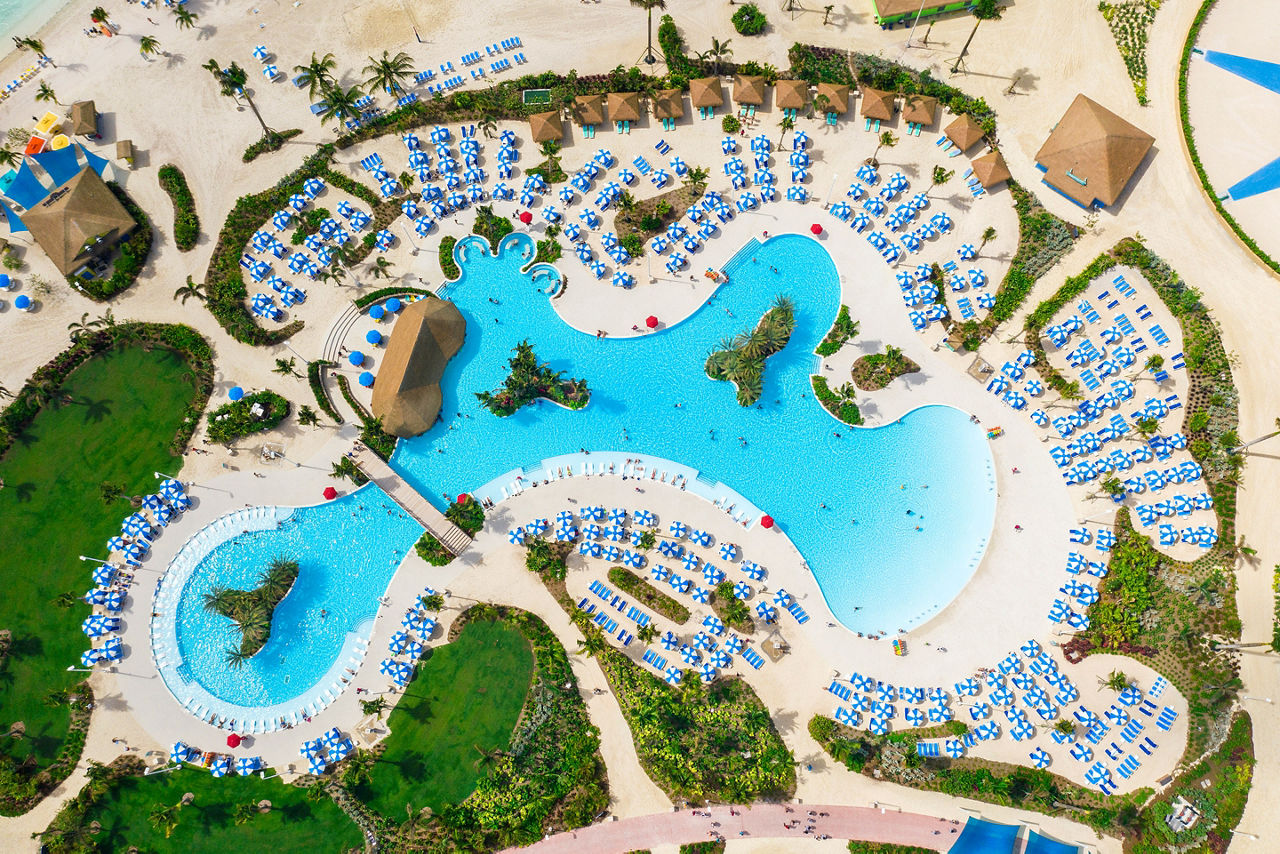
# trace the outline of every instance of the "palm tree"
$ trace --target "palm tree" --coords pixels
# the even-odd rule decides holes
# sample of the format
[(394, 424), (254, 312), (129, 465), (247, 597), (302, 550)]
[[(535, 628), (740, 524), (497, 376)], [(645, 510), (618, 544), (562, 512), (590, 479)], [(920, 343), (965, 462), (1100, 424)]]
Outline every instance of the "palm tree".
[(36, 53), (40, 57), (46, 60), (53, 67), (57, 67), (53, 61), (45, 52), (45, 48), (44, 44), (40, 39), (32, 37), (25, 37), (21, 38), (14, 36), (13, 41), (19, 50), (30, 50)]
[(231, 600), (231, 593), (234, 592), (223, 586), (217, 585), (203, 595), (203, 604), (206, 610), (217, 612), (225, 611)]
[(326, 91), (322, 102), (324, 106), (319, 116), (323, 125), (330, 119), (336, 118), (340, 121), (358, 116), (359, 110), (355, 105), (362, 95), (359, 89), (354, 87), (345, 90), (340, 86), (336, 86)]
[(896, 376), (900, 370), (904, 365), (903, 351), (899, 348), (891, 345), (887, 345), (885, 350), (884, 367), (886, 372), (891, 376)]
[(232, 814), (234, 824), (238, 826), (244, 824), (254, 817), (258, 812), (256, 805), (249, 803), (237, 803), (233, 809)]
[(185, 8), (185, 6), (177, 6), (173, 11), (176, 26), (180, 29), (190, 29), (194, 27), (195, 23), (199, 16)]
[(380, 720), (387, 706), (385, 698), (381, 697), (377, 697), (371, 700), (360, 700), (363, 715), (376, 715)]
[(781, 129), (781, 133), (777, 149), (782, 150), (783, 148), (783, 141), (785, 138), (786, 133), (794, 128), (794, 120), (789, 116), (784, 116), (779, 123)]
[(264, 137), (270, 137), (273, 132), (265, 123), (252, 98), (244, 87), (247, 81), (247, 74), (237, 63), (233, 62), (226, 68), (222, 68), (216, 59), (210, 59), (203, 67), (211, 72), (220, 87), (220, 95), (237, 99), (243, 97), (262, 127)]
[(319, 420), (318, 414), (309, 405), (302, 405), (298, 411), (297, 417), (299, 424), (306, 426), (314, 426), (318, 424)]
[(43, 81), (39, 85), (37, 92), (34, 99), (39, 102), (52, 102), (60, 106), (63, 104), (57, 99), (56, 94), (52, 87), (47, 82)]
[(22, 155), (5, 147), (0, 147), (0, 164), (8, 167), (15, 168), (20, 164)]
[(823, 26), (829, 25), (829, 17), (834, 8), (834, 5), (828, 5), (824, 7), (824, 13)]
[(170, 837), (177, 824), (179, 808), (156, 803), (152, 809), (148, 818), (150, 824), (158, 830), (163, 830), (166, 839)]
[(392, 94), (403, 90), (402, 82), (412, 76), (412, 59), (407, 53), (399, 52), (392, 58), (388, 51), (384, 50), (381, 59), (369, 58), (369, 63), (363, 70), (368, 76), (365, 83), (371, 93), (380, 88)]
[(981, 236), (981, 240), (978, 252), (981, 253), (982, 249), (991, 241), (997, 237), (997, 232), (994, 227), (988, 226), (983, 232)]
[(584, 654), (590, 657), (595, 657), (604, 651), (608, 646), (603, 637), (596, 631), (584, 632), (584, 638), (576, 653), (580, 655)]
[(682, 182), (696, 192), (701, 192), (706, 186), (709, 176), (709, 172), (706, 168), (699, 166), (694, 166), (688, 170)]
[(185, 285), (181, 286), (175, 290), (173, 297), (176, 301), (180, 299), (183, 304), (190, 298), (195, 298), (203, 302), (206, 297), (206, 293), (205, 286), (200, 283), (194, 283), (191, 276), (188, 276)]
[(67, 328), (70, 334), (70, 339), (74, 342), (100, 328), (104, 325), (104, 321), (100, 320), (88, 320), (89, 312), (83, 313), (80, 321), (68, 324)]
[(496, 132), (497, 126), (495, 119), (491, 115), (485, 114), (479, 122), (478, 126), (486, 139), (490, 139), (494, 138)]
[(12, 399), (14, 395), (7, 388), (0, 384), (0, 399)]
[(90, 13), (90, 18), (93, 23), (107, 23), (109, 19), (109, 14), (102, 6), (96, 6)]
[(369, 750), (359, 749), (345, 760), (342, 778), (342, 782), (346, 788), (351, 789), (356, 787), (362, 782), (367, 782), (371, 780), (372, 770), (376, 761), (374, 756)]
[(1122, 672), (1117, 670), (1112, 670), (1105, 679), (1100, 678), (1099, 681), (1105, 687), (1118, 692), (1124, 691), (1128, 687), (1129, 681), (1127, 675)]
[(648, 43), (644, 54), (642, 58), (645, 63), (651, 65), (658, 61), (658, 56), (653, 47), (652, 36), (652, 10), (656, 8), (666, 10), (665, 0), (629, 0), (631, 5), (646, 10), (648, 26)]
[(139, 43), (139, 52), (145, 58), (149, 55), (160, 53), (160, 43), (155, 37), (147, 35), (140, 38)]
[(317, 91), (324, 91), (336, 84), (333, 73), (337, 66), (336, 60), (332, 53), (326, 53), (323, 58), (318, 59), (313, 51), (309, 64), (295, 66), (294, 70), (298, 75), (299, 85), (307, 85), (309, 97), (315, 98)]
[(657, 638), (659, 633), (657, 627), (653, 622), (649, 622), (637, 629), (636, 637), (642, 642), (647, 645)]
[(491, 769), (507, 756), (503, 750), (496, 748), (487, 750), (477, 745), (472, 746), (479, 753), (479, 757), (473, 764), (473, 768), (487, 770)]
[(369, 270), (371, 277), (375, 279), (382, 278), (391, 278), (390, 268), (394, 266), (393, 262), (388, 261), (384, 256), (377, 256), (372, 263)]
[(704, 61), (710, 60), (713, 64), (714, 73), (718, 76), (720, 72), (720, 63), (733, 56), (733, 51), (730, 46), (731, 38), (721, 42), (714, 36), (711, 40), (711, 47), (706, 51), (699, 55), (699, 58)]
[(1210, 577), (1202, 580), (1192, 586), (1191, 590), (1202, 603), (1210, 607), (1214, 607), (1216, 602), (1217, 594), (1217, 586)]
[(932, 169), (930, 191), (934, 187), (944, 184), (952, 178), (954, 174), (954, 170), (948, 170), (941, 166), (936, 166)]
[(636, 205), (636, 199), (627, 191), (623, 191), (619, 196), (616, 201), (619, 210), (625, 213), (629, 213), (635, 209)]
[(877, 157), (880, 149), (886, 147), (890, 148), (896, 145), (898, 139), (889, 131), (883, 131), (878, 138), (878, 144), (871, 159), (872, 165), (878, 165)]
[(975, 25), (964, 45), (954, 65), (950, 70), (951, 75), (957, 73), (982, 20), (993, 19), (999, 17), (1000, 11), (999, 0), (976, 0), (969, 8), (975, 19)]
[(296, 360), (293, 356), (286, 358), (277, 358), (272, 372), (282, 375), (287, 375), (297, 377), (302, 376), (296, 370)]

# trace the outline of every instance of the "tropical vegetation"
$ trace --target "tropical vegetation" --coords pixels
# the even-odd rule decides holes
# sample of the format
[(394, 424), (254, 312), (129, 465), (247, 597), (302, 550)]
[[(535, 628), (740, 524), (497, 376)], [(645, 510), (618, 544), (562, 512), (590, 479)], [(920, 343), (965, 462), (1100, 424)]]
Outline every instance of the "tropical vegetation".
[(473, 233), (485, 238), (488, 242), (492, 250), (496, 252), (498, 245), (502, 239), (513, 231), (514, 226), (510, 218), (495, 214), (492, 205), (480, 205), (475, 208), (475, 217), (472, 229)]
[(451, 562), (455, 556), (430, 532), (424, 532), (415, 545), (415, 551), (418, 556), (432, 566), (444, 566)]
[(260, 155), (280, 150), (288, 140), (301, 135), (303, 131), (299, 128), (293, 128), (283, 131), (273, 131), (255, 141), (246, 148), (242, 156), (243, 162), (251, 162)]
[(815, 351), (817, 355), (824, 357), (834, 355), (846, 343), (858, 334), (860, 322), (851, 320), (848, 307), (842, 304), (831, 329), (819, 344)]
[(451, 236), (444, 236), (439, 243), (438, 257), (441, 270), (447, 279), (455, 280), (460, 277), (461, 271), (455, 260), (453, 253), (458, 238)]
[(634, 598), (641, 604), (677, 624), (684, 624), (690, 618), (690, 612), (686, 606), (669, 596), (626, 568), (615, 566), (609, 569), (608, 578), (614, 585)]
[(834, 391), (830, 388), (826, 377), (818, 375), (812, 375), (811, 382), (815, 396), (827, 411), (844, 423), (854, 426), (863, 425), (863, 419), (856, 402), (856, 392), (852, 383), (846, 383), (838, 390)]
[(119, 244), (112, 262), (112, 271), (109, 276), (89, 278), (68, 274), (66, 279), (72, 287), (95, 301), (105, 301), (131, 287), (141, 272), (150, 254), (153, 237), (150, 219), (125, 191), (122, 187), (113, 181), (107, 181), (107, 185), (118, 200), (134, 220), (137, 225), (127, 238)]
[(1162, 0), (1123, 0), (1119, 2), (1100, 1), (1097, 8), (1107, 22), (1134, 87), (1139, 105), (1145, 106), (1149, 103), (1147, 95), (1147, 73), (1146, 50), (1149, 31)]
[(546, 399), (570, 409), (580, 409), (586, 406), (590, 399), (590, 392), (584, 379), (563, 379), (563, 371), (554, 371), (545, 363), (539, 363), (537, 357), (528, 341), (524, 339), (513, 349), (514, 355), (509, 361), (510, 372), (500, 389), (490, 392), (477, 392), (476, 397), (490, 412), (500, 417), (510, 416), (527, 404), (541, 398)]
[(748, 3), (738, 7), (731, 17), (731, 22), (739, 35), (749, 36), (758, 35), (764, 32), (768, 23), (765, 14), (753, 3)]
[[(237, 438), (272, 429), (290, 413), (290, 402), (273, 391), (264, 390), (246, 395), (238, 401), (232, 401), (210, 412), (207, 418), (208, 423), (207, 434), (210, 439), (221, 444), (229, 444)], [(262, 414), (253, 413), (256, 405)]]
[(294, 560), (280, 555), (271, 560), (267, 568), (259, 575), (259, 586), (251, 590), (242, 590), (216, 586), (204, 595), (203, 603), (204, 609), (232, 620), (241, 633), (241, 644), (226, 651), (227, 662), (234, 667), (241, 666), (258, 652), (268, 642), (275, 608), (291, 590), (299, 573), (299, 564)]
[(445, 517), (473, 539), (483, 526), (485, 517), (484, 510), (480, 503), (466, 494), (462, 494), (449, 504), (444, 513)]
[(851, 372), (852, 379), (859, 389), (866, 391), (873, 391), (882, 389), (894, 379), (902, 375), (919, 372), (920, 367), (897, 347), (888, 344), (883, 353), (869, 354), (861, 357), (854, 362)]
[(713, 379), (730, 381), (737, 387), (737, 402), (743, 407), (753, 405), (763, 393), (765, 360), (785, 347), (795, 327), (794, 304), (786, 296), (778, 296), (752, 332), (745, 332), (724, 341), (708, 356), (705, 366), (705, 373)]
[(196, 213), (194, 200), (184, 175), (179, 168), (171, 164), (166, 164), (158, 169), (158, 178), (161, 186), (170, 197), (174, 207), (174, 243), (180, 251), (189, 251), (195, 247), (199, 232), (199, 219)]

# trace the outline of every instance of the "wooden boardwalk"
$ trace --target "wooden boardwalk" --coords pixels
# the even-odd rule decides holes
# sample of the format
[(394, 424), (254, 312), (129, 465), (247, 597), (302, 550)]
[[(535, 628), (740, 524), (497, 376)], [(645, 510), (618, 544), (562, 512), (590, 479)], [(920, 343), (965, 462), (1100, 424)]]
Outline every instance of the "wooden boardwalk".
[(361, 470), (403, 509), (416, 520), (455, 556), (459, 555), (471, 545), (471, 538), (430, 504), (423, 496), (407, 483), (379, 457), (362, 444), (353, 449), (355, 463)]

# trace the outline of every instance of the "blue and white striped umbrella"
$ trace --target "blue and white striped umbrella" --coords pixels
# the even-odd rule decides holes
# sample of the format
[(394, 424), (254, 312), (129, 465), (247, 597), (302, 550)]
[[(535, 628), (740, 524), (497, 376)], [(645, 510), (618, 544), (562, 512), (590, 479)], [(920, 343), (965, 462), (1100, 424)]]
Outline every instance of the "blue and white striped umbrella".
[(421, 642), (414, 641), (407, 644), (403, 653), (410, 661), (417, 661), (423, 654), (425, 650), (425, 646)]
[(598, 558), (602, 557), (604, 552), (603, 547), (599, 542), (591, 542), (589, 545), (589, 553), (591, 557)]
[(776, 619), (777, 613), (775, 609), (766, 602), (758, 602), (756, 606), (756, 614), (767, 623), (771, 623)]
[(736, 635), (731, 635), (724, 643), (723, 649), (730, 654), (739, 654), (744, 647), (744, 641)]
[(631, 545), (638, 547), (642, 542), (647, 532), (639, 528), (633, 528), (628, 535), (628, 540)]
[(788, 607), (791, 603), (792, 596), (784, 589), (781, 588), (776, 591), (773, 597), (773, 603), (782, 608)]
[(618, 560), (621, 556), (621, 551), (615, 545), (609, 545), (603, 549), (603, 558), (608, 561), (613, 562)]
[(725, 574), (723, 571), (711, 564), (703, 564), (703, 572), (704, 580), (709, 584), (713, 585), (718, 584), (724, 580)]
[(625, 524), (627, 519), (627, 512), (624, 508), (614, 507), (609, 512), (608, 517), (610, 521), (618, 525)]
[(632, 568), (642, 568), (647, 560), (642, 553), (628, 549), (624, 552), (622, 560), (625, 565)]
[(601, 536), (602, 530), (599, 525), (592, 523), (584, 526), (581, 532), (586, 539), (595, 540)]
[(80, 661), (82, 667), (92, 667), (106, 658), (101, 650), (96, 648), (91, 648), (82, 653)]
[(953, 719), (953, 714), (949, 706), (941, 705), (931, 706), (928, 712), (930, 721), (934, 723), (944, 723)]
[(718, 674), (715, 668), (710, 663), (704, 663), (699, 670), (699, 676), (704, 684), (708, 684), (715, 680)]
[(967, 261), (972, 260), (977, 257), (977, 249), (971, 244), (965, 242), (957, 251), (961, 260)]
[(914, 707), (905, 709), (904, 716), (905, 721), (914, 727), (920, 727), (924, 725), (925, 721), (925, 713), (918, 708)]
[(722, 139), (721, 146), (723, 154), (731, 154), (737, 151), (737, 143), (733, 136), (727, 136)]
[(715, 642), (710, 635), (705, 632), (700, 631), (695, 636), (693, 640), (693, 645), (696, 649), (701, 650), (712, 649), (716, 646)]
[(120, 590), (110, 590), (106, 595), (103, 604), (109, 612), (117, 612), (122, 609), (126, 593)]
[(680, 648), (680, 655), (683, 661), (688, 664), (696, 664), (702, 659), (699, 651), (692, 646), (686, 644)]
[(683, 546), (671, 540), (661, 540), (658, 544), (658, 550), (663, 556), (671, 558), (679, 558), (684, 552)]
[(944, 752), (949, 756), (957, 759), (963, 757), (965, 753), (965, 747), (963, 742), (958, 739), (946, 739), (944, 743)]
[(992, 708), (990, 704), (985, 702), (980, 702), (970, 707), (969, 712), (971, 718), (975, 721), (983, 720), (990, 717), (992, 712)]
[(626, 535), (626, 531), (618, 525), (613, 525), (606, 527), (603, 531), (603, 536), (615, 543), (622, 541)]
[(886, 735), (890, 728), (888, 722), (880, 718), (873, 717), (869, 719), (868, 730), (875, 735)]
[(750, 597), (752, 593), (751, 587), (745, 582), (739, 581), (734, 586), (733, 593), (735, 598), (744, 600)]
[(109, 564), (97, 564), (92, 571), (92, 576), (94, 583), (100, 586), (105, 586), (110, 584), (115, 577), (116, 572), (116, 568)]
[(236, 773), (241, 776), (247, 776), (258, 770), (261, 764), (260, 758), (256, 757), (240, 757), (236, 762)]
[(1029, 658), (1039, 655), (1042, 649), (1039, 643), (1032, 638), (1022, 645), (1021, 650), (1022, 654)]
[(571, 542), (577, 539), (579, 533), (577, 528), (573, 526), (563, 526), (556, 529), (556, 538), (557, 542)]
[(1051, 755), (1042, 748), (1038, 747), (1033, 751), (1029, 755), (1035, 769), (1042, 769), (1048, 767), (1052, 761)]
[(308, 773), (318, 776), (327, 772), (327, 764), (325, 759), (319, 754), (309, 757), (308, 764)]
[(401, 654), (411, 639), (410, 635), (404, 631), (398, 631), (392, 635), (389, 641), (388, 649), (393, 654)]
[(651, 575), (655, 581), (666, 581), (670, 573), (665, 567), (658, 565), (651, 566)]
[(665, 677), (664, 678), (667, 683), (673, 685), (678, 685), (682, 679), (682, 672), (677, 668), (673, 666), (667, 668)]
[(695, 602), (699, 604), (706, 604), (709, 600), (711, 591), (709, 589), (702, 587), (696, 587), (692, 594), (692, 597)]
[(736, 558), (738, 554), (738, 548), (735, 544), (729, 543), (721, 543), (719, 549), (721, 559), (726, 560), (732, 560)]
[(231, 757), (226, 755), (220, 755), (214, 761), (210, 768), (210, 772), (213, 777), (218, 778), (226, 776), (229, 772), (231, 768)]
[(698, 556), (692, 552), (687, 552), (682, 559), (682, 563), (685, 570), (691, 572), (696, 570), (699, 564), (700, 560)]

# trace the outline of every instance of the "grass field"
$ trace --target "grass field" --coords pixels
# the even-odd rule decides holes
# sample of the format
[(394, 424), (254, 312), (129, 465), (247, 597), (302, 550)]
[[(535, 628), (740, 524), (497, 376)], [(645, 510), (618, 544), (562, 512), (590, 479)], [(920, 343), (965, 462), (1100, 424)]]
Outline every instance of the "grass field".
[[(179, 771), (148, 777), (126, 777), (116, 781), (85, 816), (85, 825), (97, 820), (103, 828), (91, 837), (99, 851), (126, 852), (131, 846), (145, 852), (181, 852), (185, 854), (226, 854), (230, 852), (340, 852), (363, 846), (360, 830), (327, 796), (314, 801), (307, 798), (307, 790), (254, 776), (214, 779), (208, 772), (186, 767)], [(156, 807), (178, 805), (186, 792), (195, 795), (192, 803), (177, 810), (177, 823), (167, 840), (163, 829), (153, 826), (148, 818)], [(263, 800), (271, 801), (272, 809), (267, 814), (255, 813), (242, 824), (235, 824), (233, 811), (238, 804), (255, 804)]]
[(25, 738), (3, 740), (0, 752), (21, 761), (31, 757), (41, 769), (52, 763), (67, 732), (70, 713), (65, 705), (49, 706), (44, 701), (49, 692), (72, 685), (85, 675), (65, 672), (89, 645), (78, 626), (90, 611), (82, 601), (65, 608), (51, 601), (65, 591), (80, 597), (91, 585), (91, 563), (78, 561), (78, 555), (106, 558), (105, 544), (131, 510), (127, 500), (117, 499), (107, 506), (100, 497), (100, 483), (107, 481), (124, 485), (127, 494), (142, 494), (154, 490), (153, 471), (176, 472), (181, 463), (166, 450), (181, 422), (183, 411), (194, 395), (194, 386), (182, 378), (189, 372), (184, 361), (168, 350), (134, 347), (94, 357), (70, 376), (54, 403), (45, 407), (0, 462), (0, 543), (0, 575), (5, 581), (5, 593), (0, 598), (0, 627), (12, 631), (12, 648), (0, 668), (0, 733), (20, 721), (25, 725)]
[(458, 803), (470, 795), (481, 772), (482, 751), (506, 750), (531, 682), (534, 660), (527, 641), (518, 630), (500, 622), (473, 621), (467, 624), (454, 642), (435, 649), (387, 720), (392, 734), (386, 739), (386, 749), (373, 768), (370, 781), (357, 786), (354, 793), (376, 811), (394, 821), (404, 820), (406, 803), (416, 810), (427, 805), (437, 812), (449, 804)]

